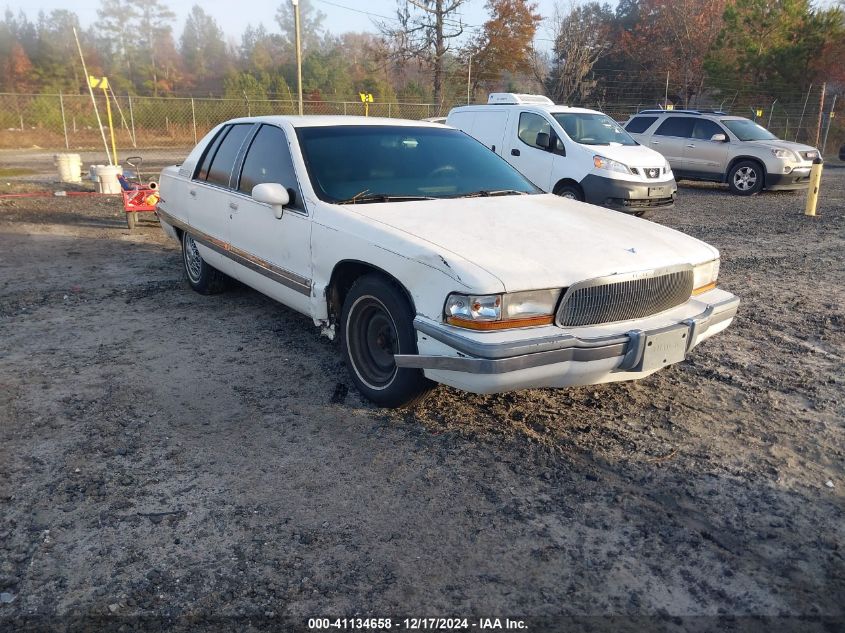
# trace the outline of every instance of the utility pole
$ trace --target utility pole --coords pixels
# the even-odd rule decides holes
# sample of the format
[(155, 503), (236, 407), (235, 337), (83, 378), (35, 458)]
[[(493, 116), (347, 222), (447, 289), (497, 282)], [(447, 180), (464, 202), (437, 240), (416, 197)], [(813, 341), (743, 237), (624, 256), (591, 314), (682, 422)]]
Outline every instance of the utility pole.
[(296, 51), (297, 73), (298, 101), (298, 111), (299, 115), (303, 115), (302, 76), (301, 38), (300, 23), (300, 13), (299, 0), (291, 0), (294, 11), (295, 23), (295, 43)]

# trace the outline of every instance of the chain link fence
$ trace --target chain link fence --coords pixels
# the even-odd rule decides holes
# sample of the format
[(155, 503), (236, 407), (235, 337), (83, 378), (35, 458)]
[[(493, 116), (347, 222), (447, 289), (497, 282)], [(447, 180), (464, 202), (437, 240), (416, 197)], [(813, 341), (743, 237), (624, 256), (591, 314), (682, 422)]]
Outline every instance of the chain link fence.
[[(119, 156), (154, 149), (158, 155), (182, 157), (208, 132), (219, 123), (237, 117), (267, 115), (289, 115), (297, 113), (298, 105), (295, 100), (265, 100), (210, 98), (176, 98), (117, 96), (96, 95), (97, 109), (110, 148), (111, 142), (108, 121), (109, 107)], [(20, 149), (37, 147), (43, 149), (76, 151), (105, 149), (90, 95), (32, 94), (0, 93), (0, 149)], [(437, 115), (435, 104), (419, 103), (368, 103), (350, 101), (303, 101), (304, 114), (335, 115), (364, 115), (396, 118), (419, 119)]]
[[(228, 119), (244, 116), (296, 114), (296, 99), (254, 100), (248, 99), (113, 96), (108, 99), (119, 156), (155, 151), (156, 155), (178, 161), (214, 126)], [(0, 93), (0, 149), (18, 149), (37, 148), (59, 151), (106, 151), (90, 95), (32, 94)], [(715, 96), (695, 106), (723, 109), (731, 113), (754, 119), (782, 138), (815, 145), (818, 133), (819, 145), (828, 134), (827, 154), (835, 153), (845, 137), (842, 121), (831, 117), (831, 96), (827, 95), (819, 128), (821, 89), (817, 87), (807, 92), (784, 95), (780, 99), (764, 98), (739, 91), (723, 96)], [(421, 119), (448, 112), (450, 105), (439, 106), (429, 103), (363, 103), (351, 100), (304, 101), (304, 114), (339, 115), (363, 115), (367, 109), (369, 116)], [(618, 92), (615, 100), (591, 99), (579, 105), (599, 109), (621, 122), (643, 108), (654, 108), (657, 104), (632, 85), (627, 93)], [(107, 100), (104, 95), (96, 95), (97, 106), (110, 148), (107, 113)]]

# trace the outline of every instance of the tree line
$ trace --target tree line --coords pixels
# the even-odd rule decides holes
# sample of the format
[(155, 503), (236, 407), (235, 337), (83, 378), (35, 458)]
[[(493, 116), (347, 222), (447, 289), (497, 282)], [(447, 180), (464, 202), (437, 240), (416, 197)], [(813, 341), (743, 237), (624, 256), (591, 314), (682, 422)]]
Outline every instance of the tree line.
[[(559, 103), (610, 103), (628, 99), (649, 99), (645, 106), (668, 100), (678, 106), (694, 106), (708, 93), (754, 92), (770, 95), (786, 90), (798, 94), (823, 81), (845, 86), (845, 3), (817, 5), (810, 0), (619, 0), (615, 6), (605, 3), (558, 5), (553, 16), (542, 16), (531, 0), (486, 0), (484, 24), (466, 24), (461, 14), (468, 0), (397, 0), (394, 16), (373, 16), (376, 32), (329, 33), (324, 26), (325, 14), (312, 2), (301, 0), (304, 96), (308, 100), (329, 100), (371, 91), (379, 101), (451, 103), (485, 98), (488, 91), (543, 92)], [(193, 6), (180, 33), (173, 32), (174, 12), (161, 0), (102, 0), (96, 23), (82, 29), (76, 13), (63, 9), (31, 16), (7, 10), (0, 24), (0, 92), (31, 93), (80, 93), (86, 90), (73, 33), (77, 29), (90, 74), (108, 76), (114, 93), (159, 96), (218, 96), (256, 100), (295, 97), (294, 17), (290, 2), (281, 1), (272, 22), (247, 27), (238, 40), (226, 37), (219, 23), (199, 5)]]

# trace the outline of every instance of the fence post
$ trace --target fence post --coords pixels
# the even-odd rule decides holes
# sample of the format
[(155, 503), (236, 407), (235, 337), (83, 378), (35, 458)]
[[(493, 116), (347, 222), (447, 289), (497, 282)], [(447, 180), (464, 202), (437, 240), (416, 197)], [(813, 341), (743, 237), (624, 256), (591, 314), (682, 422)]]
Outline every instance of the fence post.
[(196, 124), (195, 105), (193, 96), (191, 99), (192, 119), (193, 130), (194, 144), (197, 145), (197, 128)]
[(835, 114), (835, 108), (838, 94), (834, 94), (833, 100), (831, 106), (825, 132), (821, 150), (821, 155), (824, 156), (828, 136), (833, 118)]
[(388, 118), (391, 118), (392, 114), (391, 104), (392, 103), (388, 102)]
[(797, 142), (800, 134), (801, 128), (803, 124), (803, 120), (806, 110), (811, 92), (812, 90), (813, 84), (811, 83), (806, 96), (801, 115), (799, 121), (794, 141)]
[(768, 128), (770, 127), (773, 114), (774, 107), (778, 100), (777, 97), (772, 103), (770, 107), (770, 112), (766, 127)]
[(15, 97), (16, 110), (18, 114), (19, 120), (19, 128), (22, 133), (24, 131), (24, 127), (22, 114), (19, 101), (19, 97), (16, 92)]
[(69, 144), (65, 113), (63, 101), (63, 96), (61, 92), (59, 94), (60, 107), (62, 119), (63, 131), (66, 145), (66, 149), (69, 149)]
[(819, 142), (820, 138), (822, 121), (823, 115), (824, 104), (826, 89), (826, 82), (822, 84), (820, 97), (818, 118), (816, 134), (814, 146), (818, 147)]
[(136, 142), (137, 140), (135, 128), (134, 115), (132, 100), (131, 95), (127, 93), (129, 109), (130, 117), (130, 123), (132, 131), (133, 147), (137, 147)]

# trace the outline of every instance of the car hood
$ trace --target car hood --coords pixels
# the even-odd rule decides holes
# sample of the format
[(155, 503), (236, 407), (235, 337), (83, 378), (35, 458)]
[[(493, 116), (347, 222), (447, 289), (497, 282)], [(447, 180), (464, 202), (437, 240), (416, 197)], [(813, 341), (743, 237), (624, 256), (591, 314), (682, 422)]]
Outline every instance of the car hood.
[(777, 139), (773, 140), (745, 141), (747, 144), (764, 148), (788, 149), (797, 152), (818, 151), (815, 147), (803, 144), (782, 140)]
[(716, 249), (696, 239), (664, 226), (592, 205), (545, 194), (534, 195), (348, 205), (343, 208), (409, 235), (434, 247), (446, 265), (459, 275), (463, 259), (497, 277), (507, 291), (563, 287), (585, 279), (623, 273), (649, 270), (683, 263), (696, 264), (711, 260), (719, 255)]
[(661, 167), (666, 164), (666, 160), (663, 155), (652, 149), (642, 145), (625, 146), (619, 145), (581, 145), (585, 148), (607, 158), (618, 161), (628, 166), (648, 168), (649, 167)]

